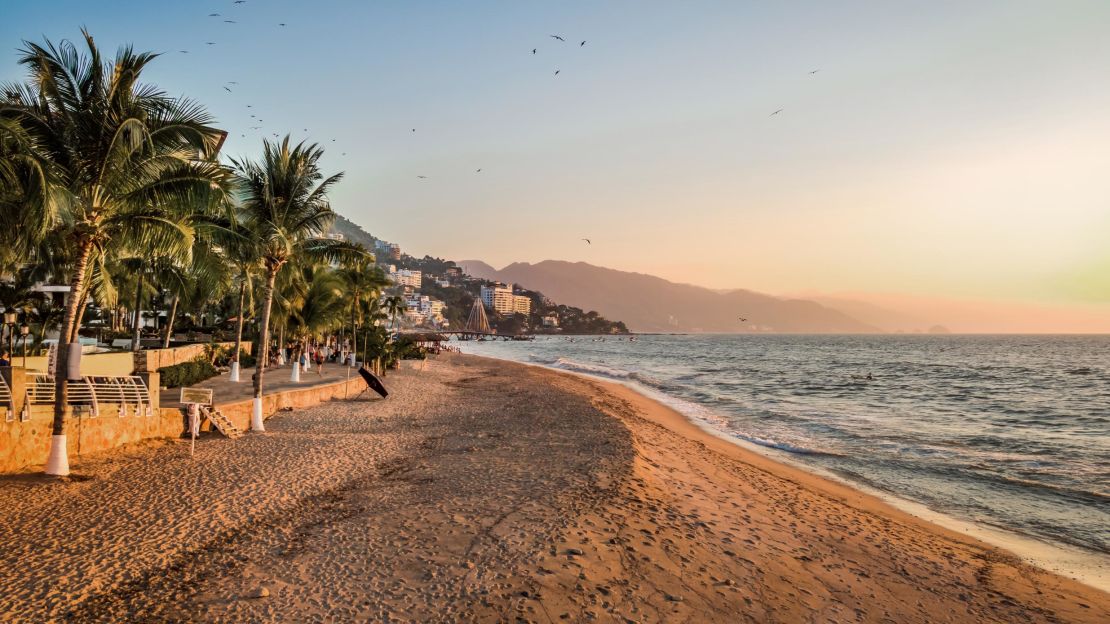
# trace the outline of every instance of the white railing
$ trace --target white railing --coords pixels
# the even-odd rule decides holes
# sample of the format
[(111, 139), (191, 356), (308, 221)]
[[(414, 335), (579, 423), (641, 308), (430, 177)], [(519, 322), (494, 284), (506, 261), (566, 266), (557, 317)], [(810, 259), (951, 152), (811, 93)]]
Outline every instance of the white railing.
[(11, 391), (3, 375), (0, 375), (0, 406), (6, 406), (6, 419), (9, 423), (14, 420), (12, 396)]
[[(69, 382), (68, 405), (88, 405), (92, 416), (98, 416), (101, 404), (119, 405), (119, 417), (125, 417), (130, 407), (134, 415), (153, 416), (153, 408), (148, 390), (141, 377), (133, 376), (113, 377), (101, 376), (87, 376), (79, 380)], [(32, 405), (46, 405), (55, 403), (55, 383), (53, 379), (44, 374), (31, 374), (27, 385), (28, 403)]]

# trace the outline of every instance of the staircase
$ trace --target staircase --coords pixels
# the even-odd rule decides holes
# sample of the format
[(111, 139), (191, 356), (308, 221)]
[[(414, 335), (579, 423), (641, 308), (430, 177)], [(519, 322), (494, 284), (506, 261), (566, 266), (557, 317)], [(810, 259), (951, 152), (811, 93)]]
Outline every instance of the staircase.
[(205, 406), (200, 406), (201, 414), (208, 419), (217, 430), (230, 439), (236, 439), (242, 436), (244, 432), (236, 427), (218, 408)]

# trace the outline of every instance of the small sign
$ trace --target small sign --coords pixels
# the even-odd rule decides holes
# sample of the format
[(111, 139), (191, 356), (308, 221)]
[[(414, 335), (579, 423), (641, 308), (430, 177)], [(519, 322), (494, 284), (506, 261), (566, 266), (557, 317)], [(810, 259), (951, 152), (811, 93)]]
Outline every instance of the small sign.
[(210, 388), (193, 388), (181, 387), (180, 402), (184, 404), (212, 405), (213, 397), (213, 390)]

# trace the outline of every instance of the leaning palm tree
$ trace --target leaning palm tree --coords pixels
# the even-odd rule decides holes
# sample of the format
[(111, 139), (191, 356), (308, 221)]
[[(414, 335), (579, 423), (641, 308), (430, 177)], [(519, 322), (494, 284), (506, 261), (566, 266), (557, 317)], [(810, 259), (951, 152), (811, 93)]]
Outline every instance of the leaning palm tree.
[(258, 244), (264, 279), (262, 290), (259, 349), (254, 380), (254, 392), (251, 430), (264, 431), (262, 416), (263, 375), (270, 342), (269, 329), (275, 282), (283, 266), (293, 258), (316, 261), (332, 262), (365, 255), (365, 251), (355, 245), (323, 236), (335, 218), (326, 194), (343, 177), (340, 173), (325, 178), (318, 164), (324, 152), (318, 145), (301, 143), (291, 146), (287, 135), (279, 144), (264, 140), (262, 159), (257, 162), (248, 160), (232, 161), (238, 173), (241, 189), (240, 221)]
[(54, 181), (50, 214), (43, 215), (48, 228), (65, 231), (66, 252), (72, 260), (66, 279), (70, 285), (59, 343), (53, 434), (46, 473), (59, 475), (68, 474), (65, 427), (69, 374), (69, 341), (75, 340), (79, 307), (87, 295), (86, 282), (92, 260), (114, 248), (167, 253), (190, 248), (193, 232), (176, 217), (198, 204), (198, 198), (227, 191), (228, 173), (213, 159), (226, 134), (211, 127), (211, 118), (201, 106), (187, 99), (170, 97), (153, 86), (139, 82), (143, 70), (158, 55), (136, 52), (129, 46), (121, 47), (113, 61), (105, 62), (91, 36), (83, 30), (85, 53), (71, 42), (37, 44), (26, 41), (20, 61), (30, 74), (25, 84), (0, 87), (5, 96), (0, 118), (13, 119), (33, 140), (52, 169)]

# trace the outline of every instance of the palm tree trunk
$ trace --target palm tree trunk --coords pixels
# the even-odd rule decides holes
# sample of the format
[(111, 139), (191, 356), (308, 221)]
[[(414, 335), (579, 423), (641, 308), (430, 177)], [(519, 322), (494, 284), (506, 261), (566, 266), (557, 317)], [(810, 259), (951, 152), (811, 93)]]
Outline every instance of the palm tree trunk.
[[(239, 362), (244, 324), (244, 312), (246, 285), (245, 279), (240, 283), (238, 309), (238, 313), (237, 330), (233, 358), (235, 362)], [(262, 346), (260, 350), (268, 353), (268, 349)]]
[[(259, 346), (260, 352), (268, 352), (269, 334), (269, 326), (274, 288), (279, 267), (268, 267), (267, 279), (263, 295), (264, 299), (259, 331), (260, 335)], [(256, 357), (256, 373), (254, 381), (254, 399), (261, 399), (262, 393), (263, 376), (265, 357)]]
[(131, 349), (134, 353), (140, 350), (141, 327), (141, 318), (142, 292), (144, 284), (144, 279), (145, 275), (140, 269), (140, 273), (135, 298), (133, 325), (133, 335)]
[[(72, 334), (85, 276), (93, 246), (91, 240), (80, 240), (73, 274), (71, 279), (69, 295), (66, 301), (66, 309), (59, 336), (64, 339)], [(69, 344), (63, 340), (59, 340), (55, 376), (55, 399), (52, 429), (52, 436), (64, 436), (65, 428), (65, 415), (68, 404), (68, 370)], [(67, 475), (69, 471), (67, 451), (64, 438), (55, 438), (51, 442), (51, 447), (46, 466), (46, 473), (61, 476)]]
[(172, 335), (172, 331), (179, 300), (179, 296), (175, 295), (171, 307), (167, 320), (165, 331), (164, 348), (169, 348)]

